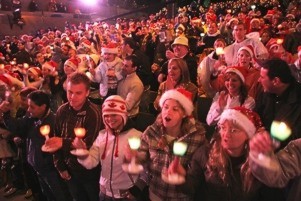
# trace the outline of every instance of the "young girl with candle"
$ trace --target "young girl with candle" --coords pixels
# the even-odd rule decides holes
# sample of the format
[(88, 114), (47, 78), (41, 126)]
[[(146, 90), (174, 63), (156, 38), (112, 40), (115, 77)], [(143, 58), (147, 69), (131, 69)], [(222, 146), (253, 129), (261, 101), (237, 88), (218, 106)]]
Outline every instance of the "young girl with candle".
[(253, 98), (248, 95), (245, 83), (245, 79), (246, 69), (239, 67), (231, 67), (226, 70), (224, 77), (225, 81), (224, 84), (226, 90), (216, 93), (206, 119), (208, 125), (212, 126), (217, 124), (223, 111), (226, 109), (238, 106), (244, 106), (245, 108), (252, 109), (255, 107), (255, 102)]
[[(149, 188), (150, 200), (160, 201), (167, 200), (193, 200), (193, 194), (187, 194), (178, 190), (177, 185), (169, 184), (163, 181), (161, 177), (162, 173), (162, 170), (168, 168), (169, 166), (176, 157), (173, 152), (173, 146), (174, 142), (181, 142), (188, 145), (186, 153), (180, 158), (180, 162), (186, 170), (188, 169), (188, 165), (196, 149), (205, 143), (205, 128), (191, 116), (192, 112), (194, 108), (191, 99), (192, 96), (190, 92), (182, 88), (167, 90), (160, 99), (159, 104), (162, 109), (155, 122), (146, 129), (142, 135), (141, 140), (141, 144), (137, 155), (138, 159), (145, 164), (150, 179)], [(127, 161), (131, 159), (131, 152), (127, 148), (125, 157), (126, 156)]]
[[(105, 125), (105, 129), (101, 130), (97, 138), (94, 142), (87, 155), (78, 156), (78, 162), (88, 169), (95, 168), (100, 162), (102, 167), (100, 181), (100, 201), (113, 200), (117, 199), (126, 201), (130, 200), (134, 200), (134, 196), (139, 196), (138, 194), (134, 194), (140, 191), (139, 186), (142, 191), (145, 184), (146, 184), (142, 177), (135, 175), (130, 175), (122, 170), (122, 166), (124, 159), (124, 155), (123, 148), (125, 144), (128, 144), (128, 139), (133, 136), (139, 137), (141, 136), (141, 132), (133, 128), (132, 122), (128, 119), (126, 105), (125, 101), (119, 96), (115, 95), (108, 97), (104, 102), (102, 108), (102, 113), (103, 121)], [(75, 148), (86, 148), (85, 142), (76, 138), (74, 139), (73, 144)]]
[(283, 196), (279, 189), (271, 189), (265, 186), (253, 177), (248, 161), (249, 148), (248, 145), (249, 139), (253, 137), (262, 127), (261, 121), (257, 113), (243, 107), (237, 107), (225, 110), (222, 114), (218, 123), (219, 130), (213, 138), (209, 146), (201, 146), (195, 153), (191, 161), (191, 167), (188, 171), (180, 165), (176, 169), (172, 164), (168, 170), (171, 173), (177, 173), (186, 176), (186, 182), (178, 188), (185, 192), (198, 194), (196, 200), (225, 201), (249, 201), (254, 200), (258, 201), (267, 200), (283, 200)]

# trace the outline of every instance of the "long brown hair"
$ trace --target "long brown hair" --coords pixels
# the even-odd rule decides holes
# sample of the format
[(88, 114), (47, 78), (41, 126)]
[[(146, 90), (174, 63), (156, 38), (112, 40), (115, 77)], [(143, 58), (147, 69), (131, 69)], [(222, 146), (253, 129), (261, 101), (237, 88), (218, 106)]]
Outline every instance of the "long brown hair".
[[(222, 184), (226, 186), (230, 183), (231, 178), (231, 168), (230, 157), (224, 149), (221, 144), (221, 138), (220, 133), (216, 132), (210, 146), (210, 149), (207, 162), (206, 165), (207, 170), (206, 173), (207, 178), (205, 179), (208, 181), (214, 181), (217, 179), (221, 180)], [(249, 151), (248, 143), (246, 143), (245, 153), (246, 157), (246, 161), (241, 165), (240, 171), (242, 182), (244, 192), (249, 192), (253, 190), (255, 186), (254, 183), (256, 181), (251, 172), (249, 165), (248, 155)]]
[[(248, 96), (248, 91), (246, 85), (242, 80), (236, 73), (232, 72), (227, 72), (225, 75), (225, 81), (228, 80), (230, 75), (237, 75), (238, 79), (239, 78), (241, 85), (239, 91), (239, 98), (240, 106), (242, 106), (247, 98)], [(227, 89), (225, 88), (227, 87), (224, 87), (227, 93), (229, 93)]]

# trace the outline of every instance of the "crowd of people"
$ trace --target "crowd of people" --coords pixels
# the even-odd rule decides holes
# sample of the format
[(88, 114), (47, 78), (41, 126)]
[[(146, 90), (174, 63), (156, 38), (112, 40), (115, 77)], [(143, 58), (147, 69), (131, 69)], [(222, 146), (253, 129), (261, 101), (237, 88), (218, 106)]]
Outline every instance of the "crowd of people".
[[(301, 5), (299, 1), (284, 2), (259, 0), (242, 0), (212, 3), (207, 7), (200, 6), (197, 1), (179, 9), (176, 18), (167, 18), (167, 9), (163, 8), (159, 13), (150, 15), (147, 19), (116, 19), (116, 23), (100, 22), (75, 25), (66, 23), (65, 30), (48, 29), (38, 31), (36, 35), (6, 36), (0, 45), (0, 148), (1, 170), (0, 181), (8, 198), (19, 190), (27, 191), (25, 197), (32, 197), (37, 201), (62, 201), (67, 200), (86, 201), (142, 201), (189, 200), (268, 201), (272, 200), (287, 201), (299, 200), (301, 196), (300, 184), (301, 86)], [(276, 120), (291, 129), (286, 139), (277, 138), (279, 146), (275, 146), (275, 129), (269, 130)], [(257, 154), (266, 156), (273, 168), (261, 164)], [(204, 99), (211, 101), (211, 106), (204, 109), (200, 103)], [(129, 143), (134, 137), (139, 145), (135, 149)], [(138, 172), (131, 172), (135, 164), (139, 164)], [(144, 129), (139, 126), (149, 121), (146, 117), (152, 119)]]

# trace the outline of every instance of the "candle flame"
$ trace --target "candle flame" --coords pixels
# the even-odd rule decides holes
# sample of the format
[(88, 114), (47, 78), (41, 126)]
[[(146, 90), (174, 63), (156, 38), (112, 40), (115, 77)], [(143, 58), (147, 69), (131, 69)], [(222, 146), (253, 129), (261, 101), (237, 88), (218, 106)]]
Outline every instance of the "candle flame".
[(76, 137), (81, 138), (83, 138), (85, 136), (86, 132), (85, 128), (77, 127), (79, 128), (74, 128), (74, 132), (76, 136)]
[(173, 149), (173, 151), (175, 155), (182, 156), (186, 153), (187, 149), (187, 144), (183, 142), (174, 142)]
[(133, 136), (135, 137), (130, 137), (128, 140), (129, 144), (131, 148), (131, 149), (136, 150), (140, 147), (141, 143), (141, 141), (139, 137)]
[(48, 125), (44, 125), (40, 127), (40, 133), (44, 136), (45, 136), (49, 135), (50, 131), (50, 126)]

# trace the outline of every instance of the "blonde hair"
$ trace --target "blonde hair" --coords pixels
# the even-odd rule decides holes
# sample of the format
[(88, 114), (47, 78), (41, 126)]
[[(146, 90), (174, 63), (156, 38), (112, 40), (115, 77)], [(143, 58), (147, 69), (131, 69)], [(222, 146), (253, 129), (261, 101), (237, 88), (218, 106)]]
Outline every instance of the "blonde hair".
[[(208, 159), (206, 165), (207, 169), (206, 174), (206, 180), (210, 182), (211, 181), (216, 181), (216, 178), (217, 179), (221, 180), (222, 184), (226, 186), (229, 185), (231, 178), (231, 171), (230, 157), (222, 146), (221, 143), (221, 138), (220, 134), (216, 132), (214, 135), (213, 140), (211, 143), (210, 152), (209, 150)], [(253, 190), (255, 186), (254, 183), (256, 181), (251, 172), (249, 165), (248, 154), (249, 150), (248, 143), (246, 143), (245, 151), (244, 155), (246, 156), (246, 161), (241, 165), (240, 169), (240, 173), (244, 192), (249, 192)]]

